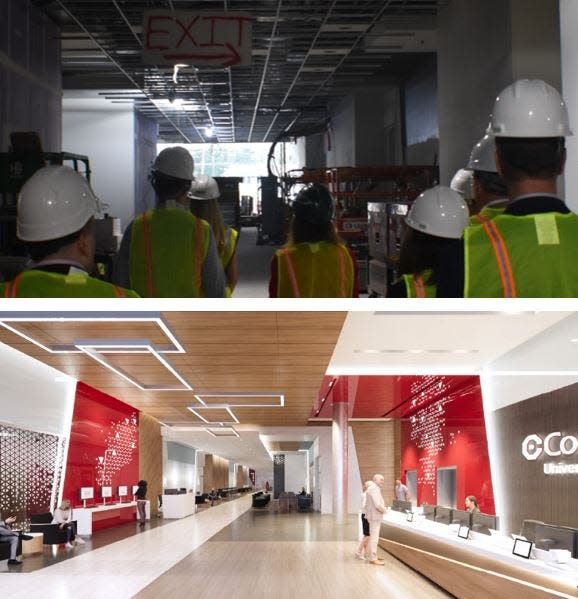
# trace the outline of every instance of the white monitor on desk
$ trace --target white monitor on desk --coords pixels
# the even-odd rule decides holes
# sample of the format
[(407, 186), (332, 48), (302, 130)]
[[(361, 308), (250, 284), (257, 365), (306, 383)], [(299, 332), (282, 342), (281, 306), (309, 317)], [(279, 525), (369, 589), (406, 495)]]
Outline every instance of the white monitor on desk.
[(80, 498), (81, 500), (85, 500), (94, 499), (94, 488), (92, 487), (84, 487), (80, 488)]
[(132, 494), (133, 496), (137, 494), (136, 493), (139, 487), (138, 485), (133, 485), (132, 488)]
[(124, 485), (125, 486), (118, 486), (118, 496), (120, 497), (124, 497), (128, 496), (128, 486)]
[(101, 497), (104, 498), (108, 498), (112, 497), (112, 487), (110, 486), (102, 486), (101, 489)]

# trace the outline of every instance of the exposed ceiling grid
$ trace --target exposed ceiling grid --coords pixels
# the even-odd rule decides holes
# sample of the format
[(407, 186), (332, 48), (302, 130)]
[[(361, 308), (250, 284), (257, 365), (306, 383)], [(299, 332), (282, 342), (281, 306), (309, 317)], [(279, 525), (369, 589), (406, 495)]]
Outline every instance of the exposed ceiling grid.
[[(30, 0), (62, 27), (63, 81), (66, 89), (88, 89), (107, 90), (106, 96), (115, 102), (134, 102), (137, 110), (158, 121), (160, 140), (168, 142), (238, 141), (274, 141), (282, 132), (298, 134), (319, 130), (327, 120), (331, 108), (355, 88), (367, 83), (409, 77), (421, 63), (424, 51), (414, 44), (416, 33), (435, 26), (435, 17), (450, 0), (254, 0), (203, 0), (195, 3), (185, 0)], [(143, 66), (141, 58), (142, 17), (145, 10), (169, 8), (175, 10), (238, 11), (250, 14), (253, 24), (252, 65), (245, 67), (211, 68), (181, 68), (175, 85), (172, 68)], [(131, 93), (114, 93), (127, 87), (127, 82), (135, 88)], [(209, 127), (214, 131), (213, 139), (206, 134)], [(169, 96), (177, 100), (170, 104)]]

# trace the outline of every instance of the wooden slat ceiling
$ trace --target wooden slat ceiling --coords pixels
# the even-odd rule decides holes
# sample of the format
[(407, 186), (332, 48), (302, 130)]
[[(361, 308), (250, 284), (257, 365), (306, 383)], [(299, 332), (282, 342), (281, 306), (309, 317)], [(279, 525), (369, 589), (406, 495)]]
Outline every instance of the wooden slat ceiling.
[[(163, 354), (192, 387), (194, 391), (142, 391), (84, 354), (51, 354), (11, 332), (0, 327), (0, 341), (59, 370), (127, 403), (160, 420), (176, 423), (196, 423), (200, 420), (185, 407), (197, 403), (194, 393), (242, 392), (246, 391), (284, 393), (286, 407), (235, 408), (234, 413), (243, 425), (270, 426), (305, 426), (346, 316), (346, 312), (162, 312), (163, 319), (185, 349), (185, 354)], [(11, 323), (14, 327), (45, 343), (71, 343), (78, 339), (110, 338), (119, 340), (148, 338), (155, 343), (166, 344), (168, 338), (152, 323), (52, 322), (29, 323)], [(165, 368), (148, 354), (113, 355), (108, 354), (107, 359), (146, 384), (179, 384)], [(213, 398), (211, 403), (225, 403), (227, 399)]]

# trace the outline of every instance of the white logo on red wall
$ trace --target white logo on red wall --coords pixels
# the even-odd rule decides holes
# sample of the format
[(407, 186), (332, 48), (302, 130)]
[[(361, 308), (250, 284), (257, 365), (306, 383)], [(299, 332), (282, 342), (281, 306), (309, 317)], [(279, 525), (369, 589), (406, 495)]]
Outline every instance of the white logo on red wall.
[(108, 434), (105, 441), (106, 447), (103, 455), (97, 456), (96, 475), (96, 481), (98, 486), (108, 486), (112, 484), (112, 480), (115, 475), (132, 462), (133, 455), (137, 448), (138, 436), (138, 421), (136, 411), (129, 417), (125, 417), (117, 421), (111, 421)]

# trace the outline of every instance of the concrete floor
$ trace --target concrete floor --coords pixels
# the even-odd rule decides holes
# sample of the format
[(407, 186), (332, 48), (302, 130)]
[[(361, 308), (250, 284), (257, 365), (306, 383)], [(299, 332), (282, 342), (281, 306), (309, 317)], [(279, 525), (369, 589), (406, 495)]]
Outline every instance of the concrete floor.
[(239, 274), (239, 281), (233, 293), (233, 298), (267, 298), (270, 272), (270, 262), (275, 251), (280, 246), (256, 245), (257, 235), (257, 228), (242, 228), (239, 238), (237, 253), (237, 259)]

